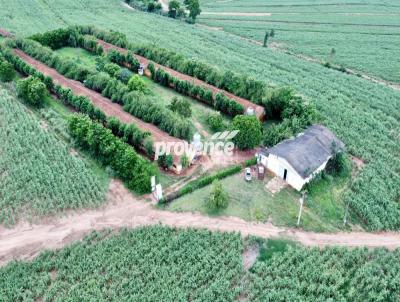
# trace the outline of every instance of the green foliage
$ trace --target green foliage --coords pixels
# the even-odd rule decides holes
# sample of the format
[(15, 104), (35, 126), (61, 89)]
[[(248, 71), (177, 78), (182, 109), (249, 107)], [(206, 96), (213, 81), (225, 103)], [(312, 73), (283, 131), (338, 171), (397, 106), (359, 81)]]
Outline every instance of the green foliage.
[(212, 184), (212, 191), (209, 197), (206, 202), (207, 203), (207, 207), (211, 210), (218, 210), (225, 209), (228, 207), (229, 201), (229, 197), (227, 193), (223, 190), (222, 185), (218, 180), (214, 180)]
[(17, 88), (18, 96), (22, 98), (29, 104), (36, 107), (40, 107), (43, 106), (45, 99), (47, 95), (47, 89), (45, 84), (39, 79), (30, 75), (28, 78), (17, 81)]
[(130, 79), (127, 85), (130, 91), (138, 91), (143, 93), (146, 92), (147, 88), (147, 86), (144, 80), (138, 74), (134, 74)]
[(178, 191), (174, 192), (174, 193), (169, 195), (166, 197), (166, 201), (169, 202), (184, 195), (188, 194), (194, 191), (195, 190), (202, 188), (210, 184), (215, 180), (220, 180), (234, 174), (238, 173), (242, 170), (242, 166), (238, 165), (226, 168), (212, 175), (204, 176), (198, 179), (191, 181)]
[(230, 127), (232, 131), (239, 130), (239, 132), (233, 139), (233, 141), (238, 148), (242, 150), (247, 149), (251, 149), (255, 147), (259, 146), (262, 138), (262, 127), (260, 121), (254, 116), (237, 115), (233, 120)]
[(230, 71), (221, 72), (221, 71), (202, 62), (194, 60), (189, 60), (181, 55), (153, 45), (147, 45), (145, 46), (138, 46), (134, 48), (136, 53), (156, 62), (162, 65), (166, 66), (183, 73), (197, 78), (217, 87), (228, 91), (238, 96), (260, 103), (264, 94), (265, 84), (247, 76), (236, 74)]
[(58, 49), (66, 46), (69, 45), (70, 37), (72, 30), (69, 28), (65, 29), (61, 28), (56, 30), (46, 32), (42, 34), (35, 34), (29, 38), (38, 42), (43, 45), (47, 46), (53, 49)]
[(269, 92), (266, 98), (263, 99), (263, 105), (265, 109), (267, 119), (281, 120), (280, 123), (269, 126), (264, 133), (264, 144), (267, 146), (272, 146), (287, 138), (293, 137), (318, 120), (318, 118), (315, 107), (305, 102), (302, 97), (298, 96), (292, 88), (286, 87), (274, 89)]
[[(350, 250), (342, 248), (326, 248), (322, 250), (318, 248), (309, 249), (297, 247), (285, 246), (266, 258), (264, 262), (259, 261), (252, 267), (248, 282), (249, 287), (246, 291), (249, 301), (336, 301), (396, 301), (398, 296), (398, 287), (400, 282), (396, 276), (399, 269), (400, 250), (391, 253), (384, 249), (378, 249), (371, 251), (367, 249), (356, 249)], [(289, 282), (294, 280), (301, 280), (301, 282)]]
[(213, 131), (222, 131), (224, 128), (223, 118), (219, 112), (214, 112), (216, 113), (210, 113), (207, 118), (207, 122), (210, 127)]
[(58, 138), (51, 128), (43, 129), (35, 115), (29, 113), (19, 101), (4, 90), (0, 88), (0, 137), (2, 138), (0, 164), (0, 180), (1, 184), (0, 197), (0, 224), (12, 225), (23, 215), (43, 215), (52, 214), (69, 209), (98, 206), (104, 202), (107, 188), (90, 169), (87, 162), (81, 158), (70, 154), (70, 147)]
[(184, 155), (181, 156), (180, 161), (183, 168), (187, 168), (189, 165), (189, 160), (188, 156), (184, 154)]
[(191, 104), (188, 100), (184, 99), (179, 99), (176, 97), (174, 97), (170, 105), (168, 105), (168, 108), (174, 112), (178, 113), (180, 115), (183, 117), (188, 118), (192, 116), (192, 113)]
[(199, 0), (184, 0), (184, 4), (185, 4), (187, 10), (189, 10), (189, 16), (194, 22), (199, 14), (200, 15), (201, 12)]
[(176, 0), (170, 0), (168, 4), (169, 11), (168, 12), (168, 16), (172, 18), (176, 18), (178, 10), (180, 9), (180, 2)]
[(75, 114), (69, 118), (69, 131), (71, 135), (75, 140), (79, 146), (88, 151), (97, 159), (106, 166), (110, 166), (122, 180), (126, 181), (129, 188), (139, 193), (148, 193), (152, 190), (150, 182), (151, 176), (157, 175), (157, 170), (151, 163), (141, 157), (128, 145), (114, 136), (111, 130), (105, 128), (100, 124), (92, 121), (86, 116)]
[(111, 76), (113, 77), (117, 77), (121, 69), (118, 64), (112, 63), (108, 63), (106, 64), (105, 64), (101, 71), (103, 71), (107, 73)]
[(222, 93), (218, 93), (215, 98), (215, 108), (220, 111), (226, 113), (231, 116), (234, 117), (236, 116), (244, 113), (244, 108), (241, 104), (234, 100), (230, 99), (223, 94)]
[(117, 234), (112, 234), (108, 231), (91, 233), (81, 241), (71, 245), (61, 250), (44, 252), (32, 262), (14, 262), (0, 270), (0, 295), (4, 301), (17, 301), (21, 300), (34, 301), (40, 300), (67, 301), (156, 301), (173, 302), (196, 301), (234, 301), (241, 291), (238, 285), (243, 269), (241, 254), (243, 247), (240, 235), (235, 233), (224, 233), (190, 229), (178, 230), (161, 226), (135, 228), (131, 230), (123, 230)]
[(344, 152), (337, 152), (328, 162), (326, 168), (327, 173), (332, 174), (330, 175), (336, 176), (345, 177), (349, 175), (351, 171), (351, 165), (350, 161)]
[(7, 82), (9, 82), (13, 80), (16, 74), (15, 70), (12, 64), (11, 64), (6, 61), (2, 61), (0, 57), (0, 81)]
[(173, 164), (173, 156), (170, 154), (167, 155), (163, 154), (158, 157), (157, 162), (159, 166), (165, 169), (169, 169)]

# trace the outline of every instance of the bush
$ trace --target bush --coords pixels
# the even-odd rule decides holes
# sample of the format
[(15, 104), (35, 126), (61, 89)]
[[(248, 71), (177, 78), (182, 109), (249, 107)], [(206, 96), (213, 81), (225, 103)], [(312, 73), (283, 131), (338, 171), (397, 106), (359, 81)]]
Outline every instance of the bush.
[(212, 112), (214, 113), (210, 113), (207, 118), (207, 122), (210, 127), (213, 131), (222, 131), (224, 128), (223, 118), (219, 112)]
[(165, 169), (172, 167), (173, 163), (173, 158), (171, 154), (166, 155), (164, 154), (162, 155), (160, 155), (157, 160), (159, 166)]
[(225, 209), (227, 208), (229, 203), (228, 194), (223, 190), (222, 185), (219, 180), (214, 180), (212, 184), (212, 191), (209, 197), (206, 202), (207, 206), (210, 210), (216, 210)]
[(255, 116), (251, 116), (237, 115), (233, 120), (231, 124), (231, 131), (239, 130), (239, 132), (233, 139), (233, 141), (238, 148), (242, 150), (247, 149), (251, 149), (259, 145), (262, 139), (262, 126), (259, 120)]
[(7, 82), (9, 82), (13, 80), (16, 74), (15, 70), (12, 64), (9, 63), (5, 61), (1, 61), (0, 59), (0, 81)]
[(180, 160), (180, 161), (183, 168), (187, 168), (189, 165), (189, 157), (188, 159), (187, 155), (183, 154)]
[(139, 75), (135, 74), (130, 79), (128, 83), (128, 89), (131, 91), (135, 91), (146, 92), (147, 88), (147, 86), (145, 82)]
[(333, 176), (339, 176), (343, 177), (349, 175), (351, 170), (351, 165), (348, 158), (344, 152), (337, 152), (328, 162), (326, 168), (326, 172)]
[(191, 117), (192, 113), (191, 107), (191, 103), (188, 100), (184, 99), (179, 99), (176, 97), (174, 97), (170, 105), (168, 105), (168, 108), (174, 112), (175, 112), (184, 117), (187, 118)]
[(30, 76), (23, 80), (19, 80), (17, 83), (17, 90), (18, 96), (24, 99), (28, 103), (33, 106), (37, 107), (41, 107), (44, 103), (47, 93), (47, 89), (46, 85), (37, 78), (32, 76)]

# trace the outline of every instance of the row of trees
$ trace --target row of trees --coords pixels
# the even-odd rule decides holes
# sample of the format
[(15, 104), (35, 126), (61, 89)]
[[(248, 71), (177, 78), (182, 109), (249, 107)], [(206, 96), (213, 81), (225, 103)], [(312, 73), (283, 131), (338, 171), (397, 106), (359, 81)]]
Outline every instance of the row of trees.
[(161, 68), (156, 69), (153, 63), (148, 64), (148, 68), (151, 74), (151, 78), (156, 82), (164, 86), (172, 88), (181, 94), (195, 98), (220, 111), (233, 117), (240, 114), (243, 114), (244, 110), (243, 106), (234, 100), (228, 98), (224, 94), (220, 93), (214, 96), (212, 91), (184, 80), (181, 80), (173, 76), (165, 71)]
[[(103, 125), (112, 130), (113, 134), (121, 138), (125, 142), (133, 146), (137, 149), (143, 150), (151, 157), (153, 153), (153, 142), (149, 132), (144, 132), (135, 125), (133, 124), (126, 124), (115, 118), (111, 117), (107, 117), (103, 111), (93, 105), (88, 97), (74, 95), (71, 89), (63, 87), (59, 85), (55, 85), (50, 77), (46, 77), (41, 73), (33, 68), (21, 59), (10, 52), (4, 52), (6, 58), (11, 66), (24, 74), (29, 75), (33, 78), (37, 79), (35, 82), (39, 80), (44, 83), (48, 90), (55, 93), (62, 102), (67, 105), (72, 107), (79, 112), (87, 115), (94, 120), (102, 123)], [(24, 80), (17, 86), (21, 86), (20, 95), (23, 97), (28, 94), (29, 89), (25, 88), (32, 80)], [(35, 98), (40, 102), (39, 106), (43, 102), (44, 98)]]
[(126, 182), (129, 188), (139, 193), (149, 193), (151, 190), (151, 177), (157, 175), (157, 170), (155, 166), (137, 154), (132, 147), (114, 136), (111, 130), (104, 128), (102, 124), (93, 121), (87, 116), (79, 114), (74, 114), (69, 119), (68, 128), (71, 135), (80, 147), (89, 151), (93, 156), (101, 161), (105, 165), (111, 167), (120, 178)]
[(199, 61), (186, 59), (181, 55), (153, 45), (136, 46), (134, 50), (137, 54), (141, 55), (162, 65), (167, 66), (182, 73), (195, 77), (208, 83), (218, 88), (223, 89), (241, 97), (251, 100), (256, 103), (260, 103), (264, 95), (265, 87), (264, 83), (244, 75), (236, 74), (230, 71), (223, 72), (209, 65)]
[[(62, 58), (50, 50), (33, 41), (28, 40), (18, 39), (16, 42), (16, 46), (35, 58), (49, 66), (54, 68), (60, 73), (70, 78), (83, 82), (85, 86), (101, 93), (115, 102), (124, 105), (124, 109), (137, 117), (146, 121), (152, 123), (171, 135), (181, 138), (190, 139), (192, 135), (194, 126), (188, 120), (184, 120), (179, 116), (161, 105), (157, 104), (151, 103), (149, 99), (139, 93), (132, 93), (128, 87), (120, 81), (106, 73), (93, 70), (75, 63), (74, 61)], [(139, 107), (134, 110), (131, 108), (136, 105)]]
[[(154, 45), (133, 45), (129, 44), (125, 35), (121, 33), (113, 31), (108, 31), (100, 30), (92, 26), (76, 26), (71, 28), (83, 35), (92, 35), (111, 44), (131, 50), (135, 53), (141, 55), (162, 65), (166, 66), (183, 73), (197, 78), (206, 82), (214, 86), (228, 91), (238, 96), (251, 100), (256, 103), (260, 104), (265, 93), (266, 86), (262, 81), (258, 81), (248, 76), (234, 73), (230, 71), (221, 71), (205, 63), (192, 59), (188, 59), (181, 55), (163, 48), (160, 48)], [(121, 55), (111, 51), (116, 57)]]

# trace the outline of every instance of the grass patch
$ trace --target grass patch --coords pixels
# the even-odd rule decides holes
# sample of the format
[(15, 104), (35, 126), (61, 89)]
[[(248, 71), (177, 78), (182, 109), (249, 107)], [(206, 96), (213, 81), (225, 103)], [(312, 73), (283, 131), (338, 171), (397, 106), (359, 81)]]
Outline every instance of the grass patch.
[[(270, 221), (279, 226), (283, 226), (296, 227), (299, 205), (300, 194), (292, 188), (286, 188), (275, 194), (270, 193), (265, 186), (272, 176), (268, 176), (264, 181), (253, 179), (250, 183), (244, 180), (243, 172), (237, 174), (221, 180), (224, 190), (229, 194), (229, 204), (228, 208), (215, 212), (209, 210), (206, 206), (205, 201), (210, 194), (211, 190), (211, 185), (207, 186), (177, 199), (166, 208), (173, 211), (196, 211), (213, 216), (223, 215), (240, 217), (248, 221), (256, 221), (265, 222)], [(303, 210), (300, 227), (306, 230), (331, 232), (341, 229), (344, 212), (344, 205), (335, 198), (339, 198), (337, 194), (344, 189), (345, 180), (330, 182), (322, 182), (311, 192)]]
[(85, 65), (87, 67), (92, 68), (96, 68), (96, 58), (97, 56), (82, 48), (64, 47), (62, 48), (54, 51), (63, 58), (69, 59), (74, 61), (79, 64)]
[[(216, 112), (215, 110), (204, 104), (200, 102), (189, 97), (184, 96), (178, 93), (172, 89), (164, 87), (160, 85), (145, 77), (143, 77), (147, 85), (157, 100), (162, 104), (166, 106), (170, 104), (173, 98), (176, 97), (188, 100), (191, 104), (192, 111), (192, 115), (190, 119), (200, 133), (206, 132), (212, 135), (214, 132), (209, 126), (207, 122), (207, 118), (210, 113)], [(227, 115), (222, 115), (225, 124), (228, 126), (231, 120)]]
[(263, 240), (263, 241), (260, 247), (260, 252), (257, 261), (266, 261), (271, 258), (272, 258), (274, 254), (278, 253), (282, 254), (283, 253), (287, 250), (289, 246), (293, 247), (297, 245), (297, 243), (289, 239), (279, 238), (277, 239), (271, 239)]

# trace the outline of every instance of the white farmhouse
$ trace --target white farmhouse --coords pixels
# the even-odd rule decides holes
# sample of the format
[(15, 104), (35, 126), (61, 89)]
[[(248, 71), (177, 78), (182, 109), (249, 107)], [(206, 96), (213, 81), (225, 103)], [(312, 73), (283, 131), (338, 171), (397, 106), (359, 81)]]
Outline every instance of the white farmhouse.
[(328, 129), (321, 125), (312, 125), (296, 137), (292, 139), (288, 139), (270, 148), (263, 149), (259, 155), (259, 159), (266, 168), (284, 180), (299, 192), (305, 184), (312, 180), (314, 176), (324, 169), (329, 159), (333, 156), (335, 152), (340, 152), (344, 150), (344, 144)]

